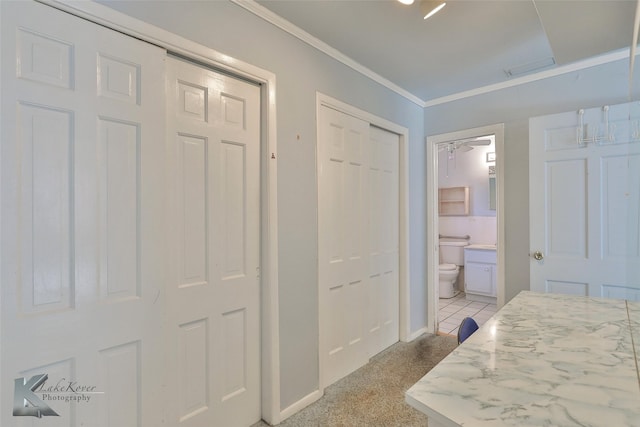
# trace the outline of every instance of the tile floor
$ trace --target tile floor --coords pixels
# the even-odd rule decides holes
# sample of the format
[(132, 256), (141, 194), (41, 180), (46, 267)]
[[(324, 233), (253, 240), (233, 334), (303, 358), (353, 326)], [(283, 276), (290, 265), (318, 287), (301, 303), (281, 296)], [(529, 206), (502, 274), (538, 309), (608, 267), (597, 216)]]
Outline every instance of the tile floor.
[(472, 317), (480, 326), (496, 313), (496, 305), (466, 300), (464, 293), (461, 293), (451, 299), (439, 299), (439, 333), (457, 335), (459, 324), (466, 317)]

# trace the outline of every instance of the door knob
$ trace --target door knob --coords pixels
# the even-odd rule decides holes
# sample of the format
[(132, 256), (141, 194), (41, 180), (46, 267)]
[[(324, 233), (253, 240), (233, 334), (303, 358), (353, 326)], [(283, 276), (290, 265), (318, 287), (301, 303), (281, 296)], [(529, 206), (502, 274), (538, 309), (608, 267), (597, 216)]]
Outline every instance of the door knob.
[(544, 254), (540, 251), (537, 251), (533, 253), (534, 260), (535, 259), (539, 261), (543, 259), (544, 258)]

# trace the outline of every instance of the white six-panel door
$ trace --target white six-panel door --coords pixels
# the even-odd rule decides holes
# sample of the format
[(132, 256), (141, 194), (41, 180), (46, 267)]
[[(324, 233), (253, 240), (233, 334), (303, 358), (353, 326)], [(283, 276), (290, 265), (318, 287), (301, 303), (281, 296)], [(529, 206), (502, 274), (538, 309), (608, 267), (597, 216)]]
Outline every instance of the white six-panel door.
[[(2, 2), (2, 143), (1, 147), (2, 199), (2, 308), (1, 425), (75, 426), (250, 425), (260, 419), (259, 229), (260, 201), (260, 88), (168, 57), (166, 51), (35, 2)], [(46, 387), (55, 387), (52, 400), (24, 389), (46, 373)], [(86, 401), (64, 401), (78, 386), (89, 387)], [(21, 410), (46, 419), (14, 415), (14, 395)], [(74, 384), (62, 392), (58, 387)]]
[[(164, 51), (38, 3), (30, 2), (2, 2), (2, 189), (2, 374), (0, 378), (2, 426), (154, 426), (162, 423), (162, 373), (164, 368), (161, 325), (164, 305), (163, 210), (164, 132), (157, 119), (163, 115), (164, 89)], [(45, 387), (71, 383), (89, 387), (89, 401), (70, 403), (60, 399), (78, 394), (67, 388), (53, 392), (49, 399), (37, 394), (58, 416), (50, 415), (41, 420), (28, 416), (13, 416), (14, 396), (18, 396), (18, 406), (25, 406), (22, 392), (14, 394), (14, 379), (23, 378), (22, 384), (39, 374), (49, 375)]]
[[(576, 111), (530, 119), (530, 200), (531, 290), (640, 300), (640, 108), (631, 103), (611, 106), (607, 112), (611, 138), (606, 138), (605, 111), (602, 107), (584, 110), (584, 127), (579, 131), (580, 119)], [(578, 143), (578, 135), (587, 141)], [(599, 137), (597, 141), (591, 140), (593, 136)], [(535, 252), (540, 259), (534, 259)]]
[(369, 192), (367, 187), (368, 167), (369, 162), (367, 149), (369, 126), (366, 122), (324, 106), (320, 109), (318, 150), (319, 156), (319, 219), (319, 264), (321, 353), (324, 358), (323, 376), (325, 387), (366, 364), (368, 357), (365, 328), (365, 316), (367, 304), (366, 284), (369, 273), (368, 256), (369, 252), (367, 214)]
[(399, 135), (371, 126), (369, 138), (369, 175), (368, 179), (369, 195), (369, 280), (367, 285), (369, 298), (367, 324), (368, 357), (373, 356), (399, 340), (399, 173)]
[(319, 112), (318, 134), (319, 246), (320, 345), (323, 386), (327, 386), (367, 363), (370, 357), (398, 340), (398, 215), (399, 210), (398, 191), (398, 136), (376, 129), (370, 130), (370, 123), (322, 105)]
[(171, 258), (167, 302), (167, 340), (169, 407), (168, 423), (172, 426), (248, 426), (260, 420), (260, 281), (259, 277), (260, 219), (260, 90), (257, 86), (168, 56), (167, 112), (168, 140), (168, 206)]

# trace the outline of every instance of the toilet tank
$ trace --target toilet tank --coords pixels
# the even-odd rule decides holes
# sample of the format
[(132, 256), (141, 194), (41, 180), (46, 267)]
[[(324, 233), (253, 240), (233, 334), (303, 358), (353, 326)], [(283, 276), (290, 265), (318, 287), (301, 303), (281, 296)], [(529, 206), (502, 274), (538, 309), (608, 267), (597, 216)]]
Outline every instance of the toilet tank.
[(469, 245), (469, 243), (465, 241), (439, 241), (440, 253), (440, 263), (444, 263), (453, 264), (460, 266), (464, 266), (464, 247)]

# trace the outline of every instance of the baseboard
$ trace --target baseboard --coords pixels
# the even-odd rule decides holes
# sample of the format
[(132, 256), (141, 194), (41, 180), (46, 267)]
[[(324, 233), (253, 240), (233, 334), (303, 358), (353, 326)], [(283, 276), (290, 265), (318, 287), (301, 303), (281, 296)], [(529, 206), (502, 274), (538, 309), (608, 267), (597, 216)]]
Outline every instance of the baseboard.
[(474, 301), (491, 304), (497, 304), (496, 297), (493, 297), (481, 295), (472, 294), (467, 292), (466, 294), (465, 292), (465, 299), (468, 301)]
[(409, 338), (409, 342), (414, 340), (420, 336), (426, 333), (428, 333), (428, 329), (426, 326), (410, 334)]
[(280, 423), (286, 419), (304, 408), (320, 399), (324, 395), (320, 390), (316, 390), (284, 409), (280, 413)]

